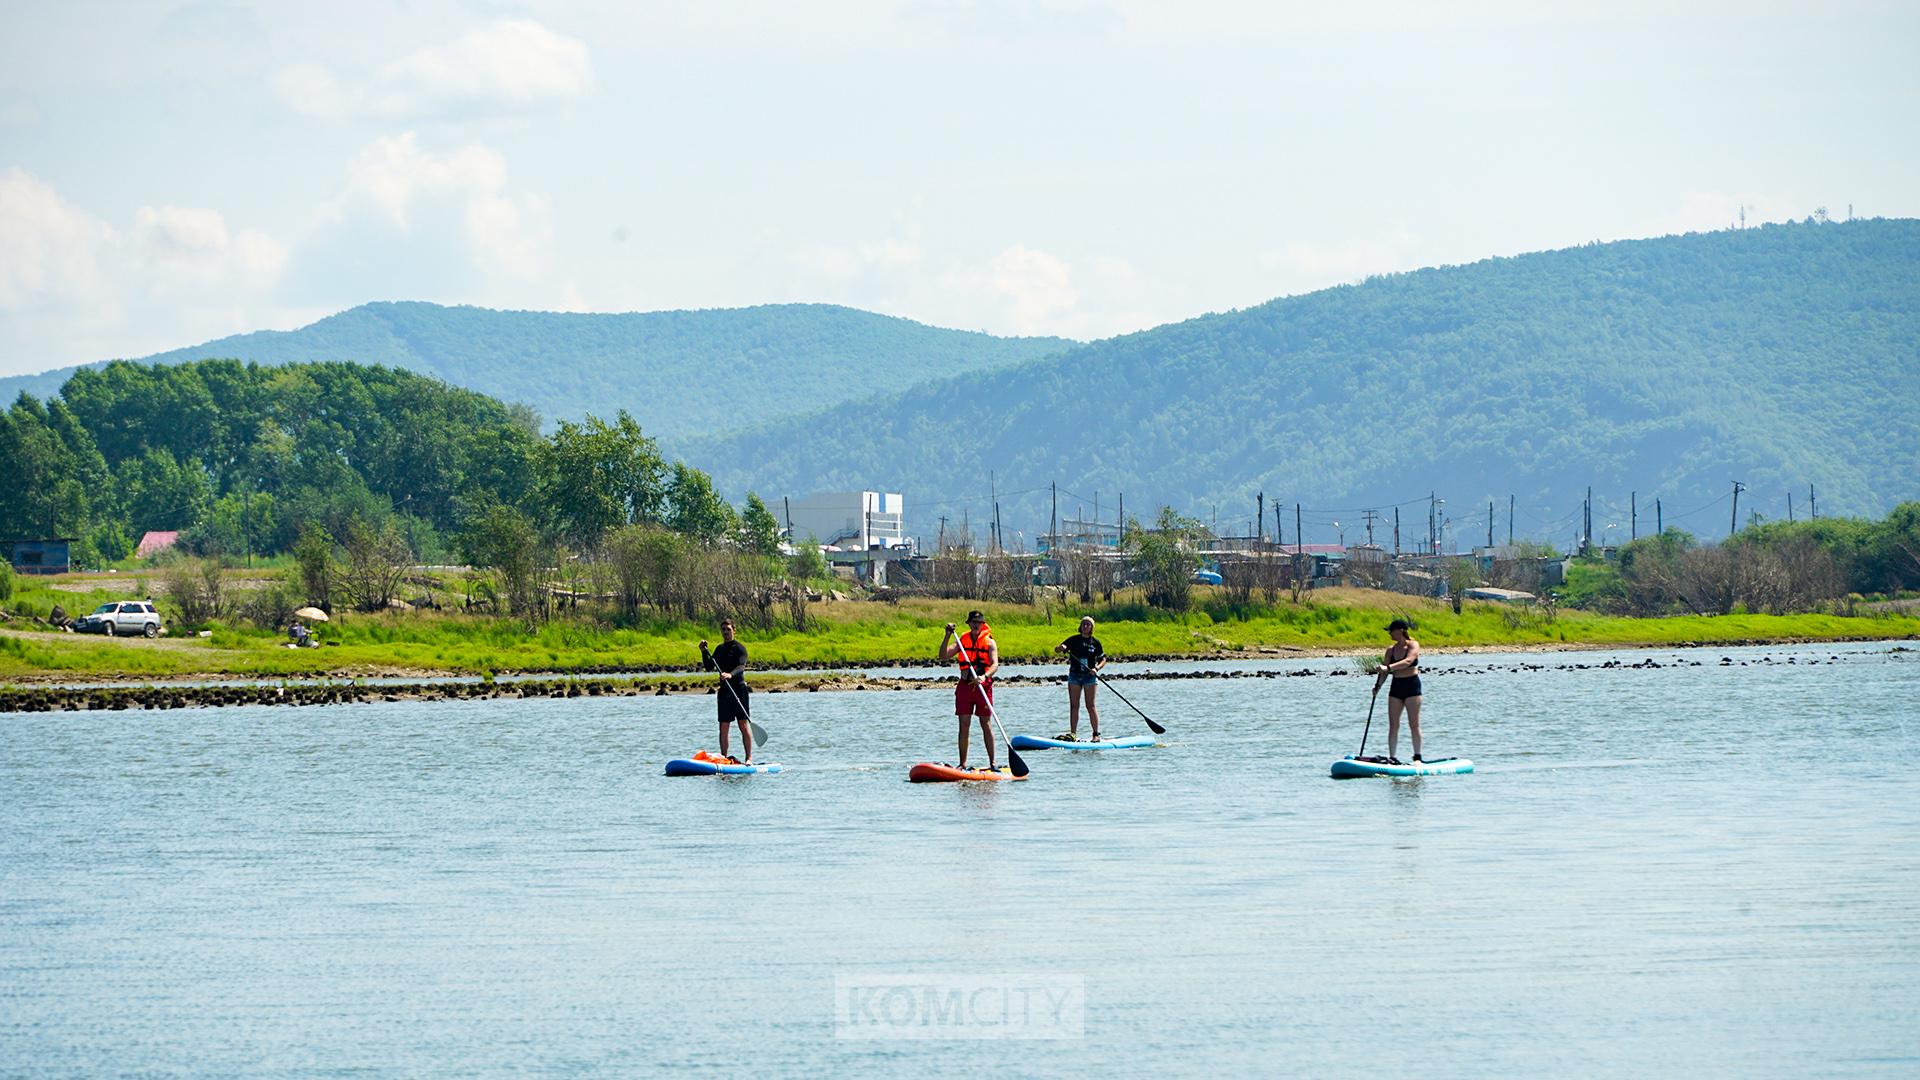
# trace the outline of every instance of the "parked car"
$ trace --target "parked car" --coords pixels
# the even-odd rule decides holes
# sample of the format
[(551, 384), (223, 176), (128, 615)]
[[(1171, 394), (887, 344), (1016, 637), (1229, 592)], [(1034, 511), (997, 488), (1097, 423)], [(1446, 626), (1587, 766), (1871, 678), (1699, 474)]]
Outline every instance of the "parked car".
[(73, 621), (72, 628), (77, 632), (99, 632), (110, 636), (137, 633), (153, 639), (161, 630), (161, 617), (154, 604), (148, 601), (120, 601), (101, 604), (92, 612)]

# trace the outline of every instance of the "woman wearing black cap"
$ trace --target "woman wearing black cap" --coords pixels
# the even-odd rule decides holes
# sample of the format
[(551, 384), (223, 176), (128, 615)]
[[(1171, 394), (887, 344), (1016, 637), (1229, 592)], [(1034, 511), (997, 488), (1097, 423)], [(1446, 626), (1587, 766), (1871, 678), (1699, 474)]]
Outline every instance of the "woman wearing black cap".
[(1414, 762), (1422, 762), (1422, 743), (1420, 727), (1420, 716), (1423, 697), (1419, 670), (1420, 644), (1409, 636), (1411, 625), (1406, 619), (1394, 619), (1386, 629), (1394, 641), (1385, 654), (1385, 662), (1377, 675), (1375, 690), (1377, 694), (1381, 682), (1391, 677), (1389, 689), (1388, 735), (1389, 759), (1398, 765), (1397, 746), (1401, 716), (1405, 712), (1412, 741)]

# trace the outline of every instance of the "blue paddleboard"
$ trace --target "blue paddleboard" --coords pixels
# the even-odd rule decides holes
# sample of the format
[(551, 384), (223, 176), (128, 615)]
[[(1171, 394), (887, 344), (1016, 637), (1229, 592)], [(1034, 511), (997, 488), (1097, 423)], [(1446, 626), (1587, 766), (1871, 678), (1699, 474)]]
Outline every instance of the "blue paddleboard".
[(1155, 737), (1148, 735), (1133, 736), (1097, 741), (1075, 741), (1036, 737), (1024, 735), (1016, 735), (1011, 738), (1011, 747), (1016, 750), (1060, 749), (1077, 750), (1101, 750), (1146, 748), (1155, 745)]
[(689, 759), (672, 759), (667, 762), (664, 769), (664, 775), (671, 776), (735, 775), (748, 775), (781, 772), (783, 767), (777, 763), (747, 765), (720, 763)]
[(1416, 763), (1392, 764), (1381, 758), (1360, 759), (1349, 756), (1331, 764), (1331, 777), (1337, 779), (1357, 778), (1378, 776), (1405, 777), (1473, 773), (1474, 767), (1470, 760), (1462, 758), (1448, 758)]

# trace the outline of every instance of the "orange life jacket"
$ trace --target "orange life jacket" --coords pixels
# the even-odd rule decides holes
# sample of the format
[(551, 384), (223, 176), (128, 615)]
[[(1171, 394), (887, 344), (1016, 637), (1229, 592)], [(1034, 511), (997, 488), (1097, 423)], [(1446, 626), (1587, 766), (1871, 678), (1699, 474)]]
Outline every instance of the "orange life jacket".
[(961, 648), (957, 656), (961, 671), (970, 669), (978, 676), (984, 676), (991, 662), (991, 650), (994, 644), (989, 625), (983, 622), (978, 632), (969, 631), (961, 633), (958, 638)]

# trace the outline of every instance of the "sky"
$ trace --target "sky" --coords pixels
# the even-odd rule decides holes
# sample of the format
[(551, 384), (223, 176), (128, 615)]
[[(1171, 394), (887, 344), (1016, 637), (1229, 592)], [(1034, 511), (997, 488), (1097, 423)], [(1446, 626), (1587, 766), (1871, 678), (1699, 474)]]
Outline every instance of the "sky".
[(1852, 0), (1812, 4), (1641, 2), (1181, 3), (1081, 0), (783, 3), (505, 2), (62, 4), (0, 0), (0, 375), (150, 353), (258, 329), (290, 329), (367, 301), (409, 299), (500, 308), (613, 312), (822, 301), (989, 333), (1100, 338), (1399, 270), (1611, 240), (1778, 219), (1920, 215), (1920, 4)]

